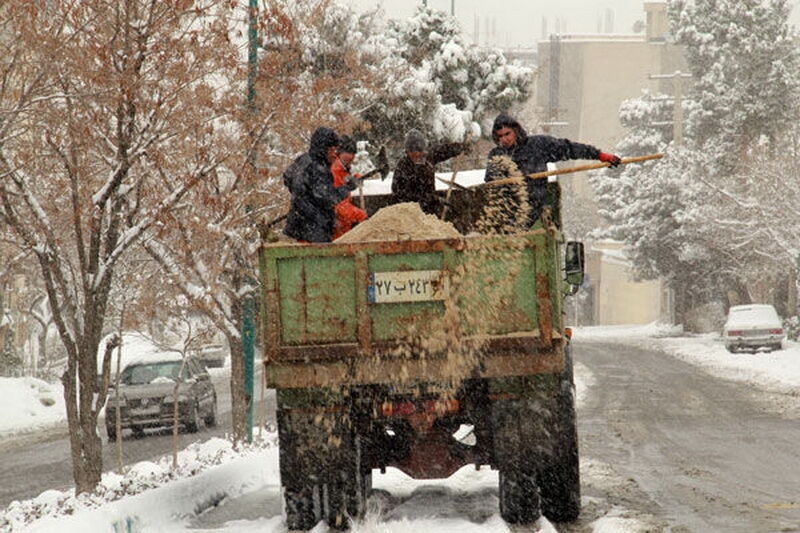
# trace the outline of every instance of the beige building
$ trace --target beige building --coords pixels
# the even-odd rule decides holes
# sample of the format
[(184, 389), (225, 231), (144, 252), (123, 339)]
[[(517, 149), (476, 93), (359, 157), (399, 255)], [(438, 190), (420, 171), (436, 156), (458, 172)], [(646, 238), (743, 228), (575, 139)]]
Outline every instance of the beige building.
[(671, 322), (671, 291), (667, 290), (660, 281), (637, 281), (632, 276), (630, 263), (622, 249), (622, 243), (611, 241), (599, 241), (593, 243), (587, 251), (587, 261), (590, 272), (590, 281), (593, 277), (600, 282), (594, 285), (594, 304), (592, 310), (594, 323), (614, 325), (635, 324), (648, 324), (654, 322)]
[[(643, 2), (646, 18), (643, 33), (634, 35), (556, 35), (538, 44), (539, 68), (535, 91), (535, 102), (540, 131), (594, 145), (605, 151), (612, 152), (625, 133), (619, 119), (619, 108), (623, 101), (640, 96), (644, 89), (673, 96), (684, 91), (686, 65), (682, 48), (671, 42), (665, 1)], [(635, 282), (619, 245), (587, 243), (589, 283), (588, 296), (583, 298), (582, 305), (591, 307), (577, 314), (600, 324), (641, 324), (659, 320), (669, 320), (669, 298), (659, 282)], [(584, 226), (594, 227), (602, 223), (597, 213), (593, 192), (586, 173), (569, 175), (560, 180), (564, 191), (565, 213), (572, 213), (573, 221), (588, 222)], [(559, 166), (571, 166), (575, 163), (566, 163)]]

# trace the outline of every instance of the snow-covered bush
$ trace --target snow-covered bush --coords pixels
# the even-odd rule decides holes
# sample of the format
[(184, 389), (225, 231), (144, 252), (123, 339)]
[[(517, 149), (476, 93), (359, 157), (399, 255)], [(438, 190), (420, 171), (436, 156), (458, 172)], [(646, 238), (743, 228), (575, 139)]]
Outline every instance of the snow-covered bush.
[(800, 340), (800, 316), (794, 315), (796, 316), (789, 317), (783, 320), (783, 328), (786, 335), (789, 340), (797, 341)]

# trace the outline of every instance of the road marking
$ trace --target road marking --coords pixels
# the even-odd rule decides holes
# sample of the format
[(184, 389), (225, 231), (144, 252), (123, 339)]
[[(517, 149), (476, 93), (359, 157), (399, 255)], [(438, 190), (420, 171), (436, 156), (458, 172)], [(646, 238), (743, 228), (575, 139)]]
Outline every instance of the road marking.
[(762, 505), (762, 508), (772, 510), (783, 510), (796, 509), (800, 509), (800, 503), (791, 502), (789, 503), (780, 503), (768, 504)]

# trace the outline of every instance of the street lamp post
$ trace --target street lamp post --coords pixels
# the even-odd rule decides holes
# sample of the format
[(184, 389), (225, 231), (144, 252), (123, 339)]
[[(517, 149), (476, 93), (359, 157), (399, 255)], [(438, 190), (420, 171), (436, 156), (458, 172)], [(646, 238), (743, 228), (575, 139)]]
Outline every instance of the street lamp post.
[[(249, 292), (244, 298), (242, 309), (242, 339), (244, 362), (244, 383), (246, 404), (247, 432), (247, 442), (253, 442), (253, 417), (255, 396), (254, 391), (254, 352), (255, 330), (255, 296)], [(249, 0), (248, 13), (248, 69), (247, 92), (247, 106), (250, 113), (255, 113), (255, 83), (257, 71), (257, 55), (258, 43), (257, 24), (258, 0)], [(254, 173), (255, 169), (254, 152), (251, 152), (248, 163)], [(245, 283), (253, 281), (246, 278)]]

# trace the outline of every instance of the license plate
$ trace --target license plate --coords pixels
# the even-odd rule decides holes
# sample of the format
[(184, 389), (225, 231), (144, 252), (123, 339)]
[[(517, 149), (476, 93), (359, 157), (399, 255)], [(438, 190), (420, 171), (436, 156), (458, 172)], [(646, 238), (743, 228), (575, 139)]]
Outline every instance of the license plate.
[(446, 271), (436, 270), (420, 270), (416, 271), (400, 271), (371, 273), (368, 289), (368, 299), (370, 303), (393, 303), (431, 301), (441, 301), (446, 299), (449, 287)]
[(143, 416), (147, 416), (156, 415), (160, 413), (160, 406), (156, 405), (150, 407), (144, 408), (131, 409), (130, 413), (132, 417)]

